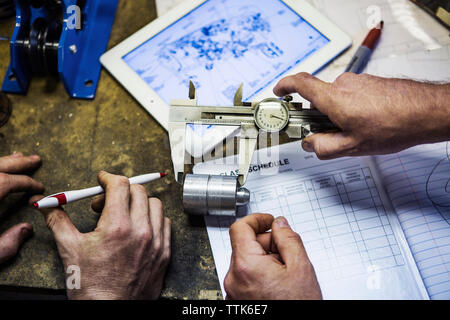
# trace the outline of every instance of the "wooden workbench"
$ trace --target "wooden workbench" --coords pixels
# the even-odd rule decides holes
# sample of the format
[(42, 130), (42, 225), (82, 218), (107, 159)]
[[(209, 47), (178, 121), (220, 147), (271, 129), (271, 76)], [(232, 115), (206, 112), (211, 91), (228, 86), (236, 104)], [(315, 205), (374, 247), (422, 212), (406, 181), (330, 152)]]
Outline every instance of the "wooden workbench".
[[(98, 171), (103, 169), (113, 173), (129, 176), (171, 169), (170, 151), (168, 137), (162, 127), (103, 69), (95, 100), (87, 101), (70, 99), (60, 82), (55, 84), (45, 79), (34, 79), (26, 96), (8, 95), (13, 105), (13, 113), (8, 123), (0, 129), (0, 156), (7, 155), (17, 150), (27, 154), (39, 154), (43, 159), (43, 165), (33, 176), (45, 184), (47, 194), (74, 188), (83, 188), (95, 185)], [(195, 299), (216, 299), (222, 297), (205, 228), (202, 221), (189, 219), (182, 211), (181, 196), (181, 186), (175, 183), (172, 175), (147, 187), (149, 194), (162, 200), (166, 214), (172, 221), (172, 258), (168, 271), (162, 296), (166, 298)], [(40, 213), (27, 206), (27, 198), (21, 194), (0, 203), (0, 233), (18, 222), (28, 221), (34, 226), (34, 236), (24, 245), (15, 259), (0, 267), (0, 286), (21, 290), (25, 288), (54, 289), (64, 289), (63, 268), (58, 256), (54, 240)], [(120, 1), (109, 44), (111, 48), (157, 17), (153, 0)], [(94, 229), (99, 216), (90, 209), (90, 202), (86, 200), (66, 207), (69, 216), (81, 232), (89, 232)], [(9, 42), (0, 40), (0, 76), (2, 80), (9, 63)], [(15, 19), (0, 22), (0, 35), (12, 35)]]

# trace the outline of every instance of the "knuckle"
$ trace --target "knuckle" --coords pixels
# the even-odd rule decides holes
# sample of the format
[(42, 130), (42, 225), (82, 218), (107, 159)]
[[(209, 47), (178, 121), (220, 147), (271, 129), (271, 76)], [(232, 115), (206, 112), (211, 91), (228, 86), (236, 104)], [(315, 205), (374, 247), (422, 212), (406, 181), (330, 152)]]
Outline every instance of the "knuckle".
[(353, 80), (356, 75), (356, 74), (349, 72), (345, 72), (337, 77), (335, 81), (336, 84), (340, 84), (345, 83), (348, 81)]
[(304, 72), (300, 72), (295, 75), (295, 78), (299, 80), (303, 80), (310, 79), (312, 76), (308, 73)]
[(2, 173), (0, 173), (0, 186), (8, 186), (10, 182), (10, 178), (8, 174)]
[(300, 242), (302, 241), (301, 238), (299, 234), (291, 230), (288, 230), (287, 234), (285, 235), (285, 239), (289, 241), (293, 241)]
[(124, 176), (116, 176), (114, 179), (116, 184), (120, 186), (129, 186), (130, 184), (129, 179)]
[(247, 263), (241, 259), (236, 259), (235, 263), (234, 264), (234, 268), (233, 268), (235, 273), (242, 276), (246, 276), (249, 272), (249, 268)]
[(229, 230), (230, 234), (230, 235), (234, 233), (238, 230), (240, 229), (240, 228), (245, 222), (241, 221), (243, 220), (239, 220), (235, 222), (231, 225), (231, 226)]
[(100, 171), (99, 173), (98, 171), (97, 177), (100, 181), (102, 179), (107, 175), (109, 174), (105, 171)]
[(130, 190), (134, 192), (143, 193), (145, 193), (146, 195), (147, 192), (144, 186), (139, 184), (134, 184), (130, 186)]
[(150, 228), (141, 228), (141, 229), (138, 234), (138, 238), (142, 241), (146, 243), (151, 242), (153, 237)]
[(116, 238), (121, 239), (128, 238), (131, 233), (131, 229), (129, 225), (124, 223), (120, 223), (122, 224), (116, 224), (110, 227), (109, 232), (110, 235)]
[(159, 237), (155, 237), (152, 241), (152, 246), (154, 250), (154, 251), (159, 252), (162, 250), (162, 242), (160, 238)]

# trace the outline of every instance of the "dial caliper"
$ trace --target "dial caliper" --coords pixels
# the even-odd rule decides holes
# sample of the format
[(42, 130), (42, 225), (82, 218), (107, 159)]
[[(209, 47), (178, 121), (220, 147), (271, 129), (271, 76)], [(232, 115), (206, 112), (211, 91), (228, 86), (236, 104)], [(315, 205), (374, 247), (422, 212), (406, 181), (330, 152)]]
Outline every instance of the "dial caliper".
[(301, 103), (292, 102), (292, 96), (287, 96), (282, 99), (276, 98), (270, 98), (257, 102), (242, 102), (243, 84), (239, 87), (234, 97), (234, 106), (227, 107), (207, 106), (198, 106), (195, 87), (190, 81), (189, 94), (189, 100), (171, 100), (168, 128), (172, 158), (176, 182), (183, 183), (186, 154), (185, 135), (186, 125), (203, 125), (236, 126), (240, 127), (240, 135), (238, 139), (239, 174), (238, 181), (241, 186), (245, 185), (253, 154), (256, 148), (258, 136), (260, 131), (268, 133), (278, 133), (284, 131), (290, 139), (302, 139), (314, 133), (339, 129), (331, 122), (327, 116), (314, 109), (303, 109)]

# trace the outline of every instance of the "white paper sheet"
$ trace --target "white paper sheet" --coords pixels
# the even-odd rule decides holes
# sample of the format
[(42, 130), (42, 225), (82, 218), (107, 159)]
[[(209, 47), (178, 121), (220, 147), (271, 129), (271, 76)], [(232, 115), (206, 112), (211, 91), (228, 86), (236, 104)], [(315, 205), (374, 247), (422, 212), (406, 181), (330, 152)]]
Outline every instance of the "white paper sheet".
[[(332, 81), (343, 72), (371, 27), (371, 23), (376, 21), (376, 10), (380, 11), (380, 17), (384, 22), (383, 34), (377, 47), (371, 59), (371, 63), (379, 59), (402, 56), (409, 53), (438, 49), (450, 44), (449, 31), (426, 13), (408, 0), (361, 0), (357, 1), (349, 0), (309, 0), (317, 9), (352, 37), (354, 43), (353, 47), (323, 70), (316, 75), (324, 81)], [(371, 73), (371, 69), (364, 72)]]
[(178, 4), (187, 0), (156, 0), (156, 4), (158, 17), (164, 14), (172, 8), (174, 7)]
[[(450, 172), (449, 143), (431, 145), (419, 146), (394, 155), (377, 157), (386, 190), (388, 191), (393, 205), (398, 215), (418, 267), (431, 299), (450, 299), (450, 228), (449, 224), (450, 210)], [(450, 81), (450, 45), (437, 50), (415, 52), (399, 57), (372, 60), (368, 67), (370, 73), (383, 76), (403, 77), (431, 81)]]
[(368, 73), (375, 75), (387, 77), (394, 77), (412, 79), (422, 81), (429, 81), (446, 82), (450, 81), (450, 46), (445, 46), (439, 49), (420, 51), (409, 53), (401, 56), (377, 59), (370, 62), (367, 69)]
[[(273, 169), (266, 169), (253, 166), (246, 185), (252, 193), (251, 203), (245, 212), (264, 212), (277, 216), (282, 215), (286, 217), (295, 231), (301, 235), (310, 258), (315, 268), (325, 299), (418, 299), (427, 297), (416, 268), (407, 262), (412, 260), (408, 247), (402, 246), (404, 238), (396, 216), (387, 210), (380, 193), (381, 188), (375, 184), (373, 168), (369, 164), (358, 158), (348, 158), (335, 161), (320, 161), (316, 157), (302, 151), (300, 143), (291, 143), (279, 147), (280, 160), (276, 160), (277, 149), (272, 153), (274, 161), (260, 156), (261, 163), (272, 164)], [(231, 253), (228, 230), (234, 219), (228, 218), (207, 217), (206, 221), (208, 233), (220, 282), (223, 290), (223, 280), (228, 270)], [(215, 163), (203, 163), (195, 166), (194, 173), (231, 174), (237, 168), (237, 164), (219, 165)], [(254, 157), (255, 163), (259, 155), (266, 155), (260, 151)]]
[(429, 294), (432, 299), (450, 299), (450, 150), (450, 142), (437, 144), (418, 146), (394, 155), (377, 157), (384, 183), (400, 221), (413, 255)]

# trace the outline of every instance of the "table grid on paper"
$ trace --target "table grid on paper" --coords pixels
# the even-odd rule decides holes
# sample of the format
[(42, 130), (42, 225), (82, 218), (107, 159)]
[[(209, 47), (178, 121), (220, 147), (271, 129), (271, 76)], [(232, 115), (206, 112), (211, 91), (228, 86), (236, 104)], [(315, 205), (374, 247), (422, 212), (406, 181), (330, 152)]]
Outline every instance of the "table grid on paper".
[[(252, 192), (252, 200), (250, 204), (250, 212), (270, 213), (275, 216), (282, 215), (286, 217), (294, 230), (300, 234), (320, 280), (327, 280), (340, 279), (370, 272), (367, 268), (376, 268), (381, 269), (404, 265), (404, 261), (370, 171), (368, 167), (363, 168), (359, 167), (311, 176), (307, 179), (289, 179), (279, 184), (272, 185), (269, 189), (264, 184), (265, 178), (260, 178), (254, 183), (249, 182), (249, 187)], [(221, 230), (222, 242), (227, 245), (226, 251), (230, 252), (228, 229), (232, 220), (225, 218), (220, 218), (219, 223)], [(351, 264), (352, 268), (345, 268)]]
[(396, 154), (376, 158), (384, 178), (384, 183), (403, 229), (417, 265), (429, 294), (432, 299), (450, 299), (450, 293), (450, 146), (450, 142), (420, 146)]

